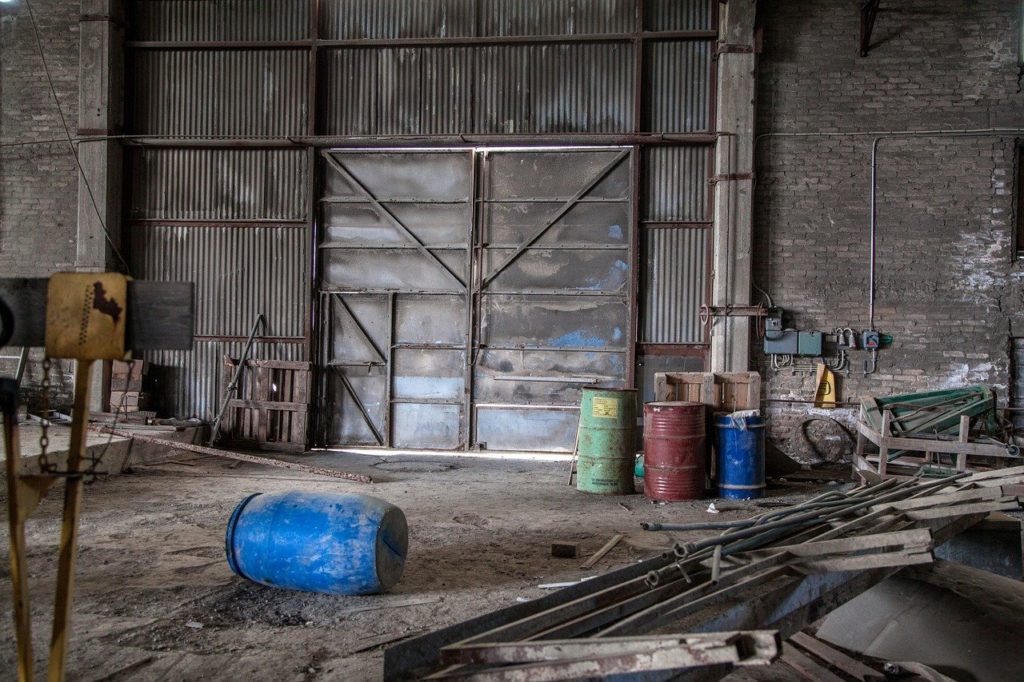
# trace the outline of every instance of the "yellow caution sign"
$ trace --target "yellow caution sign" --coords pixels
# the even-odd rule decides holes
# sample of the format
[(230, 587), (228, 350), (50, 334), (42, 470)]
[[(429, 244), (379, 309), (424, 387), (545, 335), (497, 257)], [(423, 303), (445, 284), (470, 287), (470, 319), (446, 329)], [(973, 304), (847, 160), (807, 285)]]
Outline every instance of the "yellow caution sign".
[(48, 357), (87, 360), (122, 360), (131, 358), (125, 349), (127, 285), (129, 278), (117, 273), (57, 273), (49, 279), (46, 318), (46, 353)]
[(816, 373), (816, 389), (814, 401), (815, 407), (829, 409), (835, 409), (838, 395), (836, 380), (832, 371), (823, 364), (818, 363)]
[(593, 417), (598, 418), (617, 419), (619, 410), (619, 403), (616, 399), (604, 397), (594, 396), (592, 403), (592, 408), (591, 413)]

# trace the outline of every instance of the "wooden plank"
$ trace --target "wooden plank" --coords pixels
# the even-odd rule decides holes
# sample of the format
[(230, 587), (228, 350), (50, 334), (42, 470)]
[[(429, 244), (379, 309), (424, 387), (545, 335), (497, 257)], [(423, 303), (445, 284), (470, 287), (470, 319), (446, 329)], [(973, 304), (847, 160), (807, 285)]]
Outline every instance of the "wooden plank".
[(1017, 498), (1010, 498), (1006, 500), (968, 504), (955, 505), (904, 512), (905, 517), (914, 521), (921, 521), (963, 516), (974, 514), (1001, 511), (1016, 511), (1020, 509), (1020, 503)]
[(705, 373), (702, 378), (701, 385), (701, 391), (699, 401), (710, 407), (714, 410), (718, 407), (719, 399), (716, 390), (715, 373)]
[(92, 427), (98, 432), (162, 446), (170, 449), (183, 450), (200, 454), (231, 459), (251, 463), (305, 472), (316, 475), (338, 478), (366, 483), (373, 483), (372, 478), (364, 475), (302, 464), (226, 450), (148, 436), (136, 433), (121, 431), (104, 427)]
[(887, 410), (883, 415), (882, 428), (881, 432), (883, 437), (879, 445), (878, 473), (885, 478), (888, 464), (888, 456), (889, 448), (887, 434), (889, 434), (891, 426), (892, 412)]
[[(129, 280), (127, 292), (126, 331), (126, 346), (133, 351), (156, 350), (192, 350), (194, 335), (194, 285), (189, 282), (173, 282), (138, 280)], [(0, 278), (0, 296), (11, 308), (17, 322), (12, 339), (7, 343), (12, 346), (39, 347), (45, 346), (45, 325), (48, 278)]]
[(801, 560), (793, 564), (794, 568), (805, 573), (822, 573), (846, 571), (862, 571), (895, 567), (934, 563), (934, 557), (931, 550), (912, 552), (889, 552), (846, 557), (837, 556), (830, 558)]
[(308, 443), (307, 432), (308, 408), (308, 388), (312, 371), (308, 369), (296, 371), (296, 383), (293, 397), (293, 401), (306, 405), (306, 409), (299, 412), (295, 415), (293, 422), (292, 442), (304, 446)]
[(979, 443), (962, 443), (958, 441), (949, 441), (915, 438), (911, 436), (885, 438), (866, 423), (858, 421), (856, 425), (857, 430), (877, 446), (881, 447), (883, 440), (889, 449), (914, 451), (915, 452), (963, 453), (974, 455), (1005, 458), (1009, 456), (1004, 446)]
[(792, 643), (813, 654), (838, 669), (862, 682), (881, 677), (881, 673), (842, 652), (835, 649), (818, 639), (802, 632), (791, 636), (787, 643)]
[(868, 508), (872, 511), (883, 508), (904, 511), (969, 502), (976, 502), (993, 500), (1015, 496), (999, 488), (993, 487), (991, 488), (975, 488), (949, 493), (928, 495), (923, 497), (891, 502)]
[[(253, 393), (254, 402), (269, 402), (270, 384), (269, 370), (264, 367), (256, 367), (254, 371), (255, 377), (255, 385)], [(269, 416), (266, 408), (256, 408), (256, 417), (257, 421), (256, 430), (256, 440), (261, 443), (268, 443), (268, 426)]]
[(794, 545), (774, 546), (747, 553), (757, 555), (785, 552), (795, 557), (822, 557), (828, 555), (863, 551), (873, 549), (926, 549), (931, 546), (932, 538), (930, 528), (916, 528), (912, 529), (826, 540), (813, 540)]
[(843, 679), (817, 663), (794, 647), (787, 644), (783, 645), (782, 661), (806, 679), (815, 682), (845, 682)]
[(723, 661), (737, 665), (765, 665), (776, 658), (782, 646), (776, 631), (736, 632), (592, 639), (568, 639), (497, 643), (484, 643), (445, 647), (440, 650), (442, 664), (460, 664), (492, 665), (605, 658), (668, 650), (687, 652), (692, 658), (680, 661), (687, 667), (712, 664)]
[(241, 398), (232, 398), (227, 401), (227, 408), (241, 408), (247, 410), (256, 410), (276, 412), (305, 412), (309, 406), (303, 402), (275, 402), (272, 400), (244, 400)]
[(675, 399), (675, 385), (670, 383), (665, 373), (655, 373), (654, 391), (655, 401), (670, 401)]
[(251, 359), (247, 361), (247, 366), (256, 367), (264, 367), (270, 369), (287, 370), (291, 371), (298, 370), (308, 370), (310, 366), (310, 362), (296, 361), (273, 360), (255, 359)]
[[(959, 442), (964, 444), (968, 443), (971, 417), (968, 415), (961, 415), (959, 427)], [(956, 458), (956, 466), (957, 472), (964, 472), (967, 467), (967, 453), (961, 451)]]
[(761, 377), (759, 373), (751, 371), (747, 388), (747, 405), (744, 409), (760, 409), (761, 387)]
[(603, 546), (581, 565), (581, 568), (589, 568), (596, 564), (597, 562), (607, 554), (624, 538), (624, 534), (616, 534)]

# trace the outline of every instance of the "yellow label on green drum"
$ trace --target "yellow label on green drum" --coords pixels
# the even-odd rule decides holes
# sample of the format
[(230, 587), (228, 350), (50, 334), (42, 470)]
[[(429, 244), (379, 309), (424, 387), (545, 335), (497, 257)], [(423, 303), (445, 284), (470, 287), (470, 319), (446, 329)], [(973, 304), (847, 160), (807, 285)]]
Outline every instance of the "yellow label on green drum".
[(592, 416), (598, 418), (617, 419), (619, 410), (619, 403), (616, 399), (603, 397), (594, 397), (592, 403)]

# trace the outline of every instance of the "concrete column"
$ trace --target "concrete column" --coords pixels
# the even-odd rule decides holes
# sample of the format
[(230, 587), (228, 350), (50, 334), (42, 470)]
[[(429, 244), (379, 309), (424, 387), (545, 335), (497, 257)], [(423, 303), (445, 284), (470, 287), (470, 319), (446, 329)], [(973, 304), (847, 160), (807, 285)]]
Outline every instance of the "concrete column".
[[(123, 8), (120, 0), (82, 0), (80, 28), (79, 97), (78, 137), (114, 135), (123, 131)], [(78, 154), (83, 173), (79, 177), (76, 269), (80, 271), (102, 271), (123, 268), (110, 243), (120, 246), (122, 198), (122, 150), (119, 142), (108, 140), (82, 141), (78, 146)]]
[[(117, 135), (123, 131), (124, 114), (123, 97), (124, 84), (123, 67), (124, 45), (122, 0), (81, 0), (79, 80), (79, 106), (78, 137)], [(120, 142), (110, 140), (82, 141), (77, 148), (82, 172), (79, 177), (76, 271), (96, 272), (125, 269), (113, 248), (121, 249), (122, 182), (123, 154)], [(90, 410), (102, 410), (110, 391), (104, 363), (97, 363), (91, 377)]]
[[(755, 0), (730, 0), (720, 5), (720, 35), (718, 47), (716, 126), (719, 136), (715, 152), (715, 172), (712, 306), (748, 305), (751, 299), (753, 170), (756, 65), (754, 47)], [(711, 350), (711, 371), (748, 371), (750, 354), (750, 318), (738, 317), (718, 317), (712, 327)]]

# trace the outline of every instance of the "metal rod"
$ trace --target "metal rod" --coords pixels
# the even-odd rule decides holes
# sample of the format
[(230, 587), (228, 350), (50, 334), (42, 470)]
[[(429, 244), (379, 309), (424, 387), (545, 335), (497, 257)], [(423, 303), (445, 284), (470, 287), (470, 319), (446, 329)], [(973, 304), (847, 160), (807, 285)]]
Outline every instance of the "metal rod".
[(15, 382), (16, 386), (20, 388), (29, 359), (29, 354), (30, 348), (26, 346), (22, 348), (19, 359), (19, 363), (16, 371)]
[(9, 555), (17, 651), (17, 678), (19, 682), (30, 682), (34, 681), (29, 591), (24, 520), (20, 498), (21, 488), (20, 484), (21, 466), (19, 434), (17, 419), (17, 384), (8, 379), (0, 379), (0, 406), (3, 416), (9, 538)]
[(266, 329), (266, 317), (260, 312), (251, 330), (244, 347), (243, 352), (231, 381), (225, 391), (224, 397), (211, 431), (211, 435), (208, 445), (212, 447), (215, 443), (219, 435), (219, 430), (222, 419), (228, 408), (231, 394), (237, 389), (238, 382), (244, 369), (245, 364), (249, 357), (258, 330), (262, 324), (265, 333)]
[(81, 463), (86, 456), (86, 435), (89, 421), (90, 378), (93, 361), (78, 359), (76, 363), (75, 380), (74, 417), (71, 425), (70, 444), (67, 456), (67, 471), (69, 475), (65, 482), (65, 491), (55, 599), (48, 671), (48, 682), (63, 682), (65, 674), (65, 662), (71, 621), (78, 532), (78, 522), (84, 483), (82, 477), (76, 475), (80, 470)]
[(393, 436), (393, 382), (395, 346), (394, 342), (395, 326), (395, 294), (392, 292), (387, 295), (387, 336), (386, 343), (388, 350), (388, 354), (385, 364), (385, 402), (384, 425), (384, 444), (387, 448), (392, 446)]
[(868, 302), (868, 328), (874, 330), (875, 284), (877, 213), (876, 202), (877, 172), (877, 157), (878, 145), (883, 137), (876, 137), (872, 142), (871, 157), (869, 207), (869, 273)]

